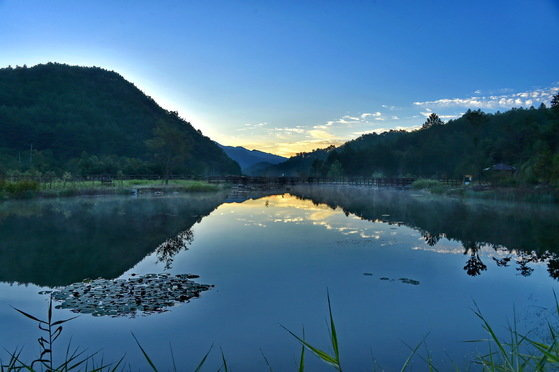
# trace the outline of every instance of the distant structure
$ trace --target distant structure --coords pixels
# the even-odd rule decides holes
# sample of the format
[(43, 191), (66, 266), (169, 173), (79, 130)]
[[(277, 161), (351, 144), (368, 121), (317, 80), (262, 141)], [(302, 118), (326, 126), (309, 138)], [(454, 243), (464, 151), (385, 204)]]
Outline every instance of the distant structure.
[(490, 171), (493, 172), (500, 172), (513, 174), (516, 172), (516, 168), (513, 166), (502, 163), (499, 163), (484, 169), (482, 170), (488, 172)]

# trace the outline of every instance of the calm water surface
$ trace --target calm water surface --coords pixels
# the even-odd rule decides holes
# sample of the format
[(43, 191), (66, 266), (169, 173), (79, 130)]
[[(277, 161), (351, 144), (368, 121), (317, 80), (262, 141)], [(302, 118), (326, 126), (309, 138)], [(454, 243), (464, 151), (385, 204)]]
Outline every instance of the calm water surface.
[[(147, 368), (131, 336), (133, 331), (161, 369), (171, 368), (170, 344), (181, 370), (191, 370), (213, 343), (215, 349), (207, 366), (217, 369), (220, 346), (234, 370), (266, 370), (263, 353), (275, 370), (295, 370), (300, 347), (281, 325), (300, 334), (304, 326), (306, 338), (321, 347), (328, 348), (326, 293), (329, 289), (341, 345), (342, 361), (348, 370), (399, 369), (412, 347), (425, 338), (425, 345), (441, 370), (455, 364), (468, 368), (468, 360), (487, 350), (485, 345), (463, 342), (485, 336), (473, 312), (474, 300), (496, 328), (504, 332), (515, 308), (521, 326), (543, 336), (545, 323), (553, 309), (553, 289), (557, 290), (559, 238), (559, 213), (558, 208), (433, 198), (402, 191), (378, 191), (353, 188), (295, 188), (286, 193), (265, 196), (210, 194), (151, 197), (105, 197), (9, 202), (0, 204), (0, 345), (9, 350), (22, 346), (31, 359), (38, 349), (35, 341), (39, 334), (34, 324), (11, 309), (10, 304), (34, 314), (46, 314), (49, 296), (38, 292), (92, 278), (115, 278), (148, 273), (200, 274), (196, 281), (216, 286), (192, 301), (169, 308), (167, 312), (133, 317), (99, 317), (83, 314), (65, 327), (59, 351), (72, 339), (72, 344), (103, 353), (105, 360), (117, 360), (126, 352), (126, 360), (139, 369)], [(308, 354), (308, 370), (324, 370), (324, 366)], [(58, 319), (74, 315), (70, 310), (55, 310)], [(415, 369), (423, 370), (425, 365), (418, 357)]]

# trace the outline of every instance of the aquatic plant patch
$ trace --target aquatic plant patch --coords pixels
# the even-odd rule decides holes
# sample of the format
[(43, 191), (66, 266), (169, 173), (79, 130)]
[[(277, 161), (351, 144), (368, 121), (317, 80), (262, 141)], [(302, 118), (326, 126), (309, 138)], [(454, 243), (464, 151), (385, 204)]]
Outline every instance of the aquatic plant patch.
[(200, 293), (209, 289), (214, 285), (201, 284), (190, 280), (199, 276), (188, 274), (171, 275), (164, 273), (162, 274), (149, 274), (141, 276), (134, 275), (127, 279), (117, 279), (113, 280), (103, 279), (87, 280), (69, 285), (53, 291), (44, 291), (40, 294), (50, 294), (55, 301), (60, 303), (54, 307), (60, 309), (69, 309), (73, 312), (78, 313), (90, 314), (94, 316), (109, 316), (113, 317), (126, 316), (133, 317), (140, 313), (145, 315), (167, 311), (168, 308), (180, 303), (187, 302), (192, 298), (199, 297)]

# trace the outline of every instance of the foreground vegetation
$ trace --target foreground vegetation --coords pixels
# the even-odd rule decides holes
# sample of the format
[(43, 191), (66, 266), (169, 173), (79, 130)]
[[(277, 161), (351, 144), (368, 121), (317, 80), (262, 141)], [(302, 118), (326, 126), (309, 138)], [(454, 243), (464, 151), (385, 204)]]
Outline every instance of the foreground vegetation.
[(420, 178), (413, 182), (411, 188), (417, 190), (424, 190), (433, 194), (450, 196), (463, 198), (486, 199), (499, 200), (515, 202), (548, 203), (559, 203), (559, 188), (548, 186), (536, 186), (520, 185), (515, 187), (507, 185), (489, 185), (487, 184), (483, 185), (475, 184), (456, 186), (450, 186), (437, 180)]
[[(559, 366), (559, 330), (555, 324), (548, 320), (548, 334), (545, 342), (533, 339), (527, 334), (521, 333), (518, 329), (519, 324), (515, 316), (506, 336), (499, 335), (482, 313), (476, 303), (473, 310), (488, 338), (466, 342), (481, 342), (487, 344), (487, 353), (479, 356), (470, 362), (484, 371), (497, 371), (512, 372), (557, 370)], [(64, 324), (77, 317), (60, 320), (53, 320), (53, 308), (51, 299), (46, 320), (14, 308), (17, 312), (37, 323), (44, 335), (38, 339), (40, 354), (38, 358), (32, 361), (25, 361), (21, 359), (22, 349), (17, 349), (12, 352), (7, 352), (8, 358), (5, 362), (0, 361), (0, 372), (31, 371), (66, 372), (70, 371), (107, 372), (124, 371), (124, 355), (120, 360), (113, 362), (106, 362), (97, 353), (89, 354), (84, 350), (67, 346), (61, 362), (57, 363), (53, 357), (56, 342), (62, 332)], [(342, 371), (342, 359), (340, 351), (340, 342), (338, 338), (330, 298), (328, 294), (328, 335), (332, 351), (322, 350), (305, 339), (304, 330), (301, 335), (283, 327), (300, 345), (298, 372), (304, 372), (306, 353), (310, 353), (336, 371)], [(403, 357), (401, 372), (411, 367), (413, 359), (421, 359), (420, 364), (430, 371), (438, 371), (435, 363), (427, 350), (425, 355), (421, 355), (420, 350), (426, 340), (423, 340), (414, 347), (410, 347), (410, 353)], [(134, 334), (131, 335), (146, 362), (146, 367), (155, 372), (159, 369)], [(213, 348), (213, 344), (192, 370), (197, 372), (203, 369)], [(230, 371), (225, 353), (221, 348), (219, 371)], [(559, 319), (559, 303), (555, 294), (555, 317)], [(261, 354), (269, 370), (273, 368), (266, 356)], [(171, 347), (171, 354), (173, 370), (178, 371), (173, 355)]]
[(41, 182), (30, 179), (24, 179), (18, 181), (0, 180), (0, 200), (13, 199), (21, 199), (37, 197), (56, 197), (86, 195), (115, 194), (128, 194), (145, 191), (175, 192), (211, 192), (220, 190), (221, 186), (208, 183), (204, 181), (175, 179), (166, 181), (162, 180), (133, 179), (119, 180), (75, 180), (57, 179), (46, 182)]

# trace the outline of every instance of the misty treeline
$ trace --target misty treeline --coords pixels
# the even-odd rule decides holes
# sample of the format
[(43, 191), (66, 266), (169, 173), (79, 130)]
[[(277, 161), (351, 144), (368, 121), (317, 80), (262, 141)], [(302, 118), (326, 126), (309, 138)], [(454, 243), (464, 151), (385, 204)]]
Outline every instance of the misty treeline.
[(489, 176), (482, 170), (496, 164), (502, 163), (516, 167), (517, 172), (508, 180), (513, 183), (542, 184), (559, 185), (559, 94), (554, 97), (550, 108), (543, 104), (537, 108), (516, 108), (505, 112), (485, 113), (479, 110), (468, 110), (462, 117), (444, 123), (436, 114), (432, 114), (420, 129), (411, 132), (394, 130), (378, 134), (373, 133), (364, 135), (337, 148), (329, 148), (301, 154), (280, 165), (268, 168), (264, 173), (270, 175), (281, 174), (303, 176), (337, 177), (344, 176), (381, 177), (411, 176), (415, 177), (462, 178), (465, 174), (480, 178)]
[(60, 176), (67, 173), (77, 176), (100, 175), (163, 175), (168, 174), (193, 175), (240, 174), (240, 169), (215, 143), (195, 129), (175, 112), (164, 110), (152, 98), (147, 96), (132, 84), (116, 73), (99, 68), (79, 67), (49, 63), (30, 68), (22, 67), (0, 69), (0, 174), (20, 173), (35, 174), (39, 173)]

